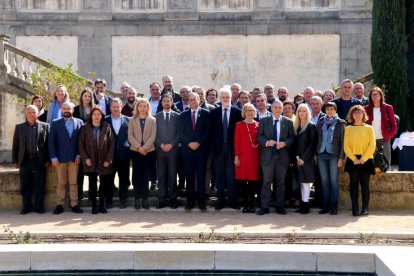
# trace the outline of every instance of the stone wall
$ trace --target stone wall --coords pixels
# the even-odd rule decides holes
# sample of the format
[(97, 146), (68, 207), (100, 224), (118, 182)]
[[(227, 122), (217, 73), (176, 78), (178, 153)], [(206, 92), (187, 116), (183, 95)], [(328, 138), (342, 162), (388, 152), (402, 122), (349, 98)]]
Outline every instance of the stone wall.
[[(370, 210), (391, 209), (407, 209), (414, 210), (414, 173), (391, 172), (392, 173), (382, 173), (371, 177), (370, 186), (371, 195), (369, 208)], [(9, 170), (5, 171), (0, 171), (0, 210), (19, 210), (23, 207), (20, 194), (18, 170)], [(52, 211), (56, 204), (56, 193), (55, 193), (57, 178), (54, 167), (47, 167), (46, 184), (45, 207), (47, 211)], [(351, 209), (351, 203), (349, 193), (349, 182), (348, 173), (340, 173), (339, 209)]]
[[(217, 0), (148, 0), (144, 1), (128, 0), (27, 0), (23, 1), (5, 0), (0, 5), (0, 15), (3, 21), (0, 31), (4, 31), (11, 35), (13, 44), (25, 37), (35, 37), (44, 38), (65, 36), (76, 37), (78, 44), (71, 49), (65, 50), (69, 57), (74, 54), (78, 59), (70, 61), (77, 64), (81, 74), (87, 76), (89, 72), (94, 72), (108, 81), (110, 88), (117, 90), (120, 83), (113, 71), (117, 69), (114, 63), (113, 42), (115, 37), (124, 37), (154, 39), (161, 43), (164, 37), (173, 36), (178, 38), (182, 36), (191, 37), (213, 36), (217, 37), (244, 36), (259, 36), (265, 39), (270, 36), (323, 35), (339, 37), (339, 68), (329, 68), (339, 76), (339, 80), (346, 78), (354, 78), (371, 72), (370, 55), (371, 17), (371, 5), (365, 0)], [(298, 86), (317, 85), (323, 81), (316, 82), (312, 79), (297, 79)], [(285, 84), (277, 76), (265, 82), (272, 82), (277, 86)], [(316, 87), (322, 89), (337, 85), (338, 78), (330, 79), (328, 87)], [(149, 53), (162, 57), (163, 53), (152, 48)], [(164, 60), (160, 59), (150, 70), (162, 66)], [(251, 89), (254, 85), (263, 85), (264, 83), (245, 84), (247, 89)], [(172, 43), (171, 52), (179, 51)], [(148, 83), (141, 84), (147, 90)], [(209, 42), (213, 45), (222, 40)], [(164, 72), (159, 72), (158, 81)], [(258, 76), (262, 72), (253, 72)], [(126, 81), (134, 82), (133, 78)], [(37, 45), (34, 39), (32, 44)], [(168, 73), (175, 75), (173, 71)]]

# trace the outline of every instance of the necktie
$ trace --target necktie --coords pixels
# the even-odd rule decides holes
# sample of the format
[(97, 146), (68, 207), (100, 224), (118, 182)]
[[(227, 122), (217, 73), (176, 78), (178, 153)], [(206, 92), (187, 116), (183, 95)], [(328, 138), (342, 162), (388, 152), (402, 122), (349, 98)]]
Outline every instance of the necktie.
[(166, 113), (166, 119), (165, 120), (168, 125), (169, 122), (169, 113)]
[(191, 116), (192, 122), (192, 127), (194, 131), (195, 129), (196, 122), (195, 117), (196, 111), (192, 111), (192, 118)]
[(228, 126), (227, 113), (227, 109), (224, 109), (224, 113), (222, 125), (223, 125), (223, 140), (228, 140)]
[[(273, 140), (277, 142), (278, 141), (277, 137), (278, 138), (277, 134), (278, 128), (278, 120), (276, 120), (274, 121), (273, 130)], [(277, 152), (278, 149), (275, 145), (272, 149), (273, 152)]]

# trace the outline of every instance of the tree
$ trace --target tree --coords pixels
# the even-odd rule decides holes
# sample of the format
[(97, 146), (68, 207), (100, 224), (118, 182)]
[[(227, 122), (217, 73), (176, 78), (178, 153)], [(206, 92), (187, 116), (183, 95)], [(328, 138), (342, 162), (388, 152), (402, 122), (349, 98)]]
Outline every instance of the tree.
[(406, 9), (404, 0), (373, 0), (373, 28), (371, 40), (371, 60), (374, 76), (374, 83), (380, 87), (384, 88), (387, 102), (393, 105), (397, 115), (400, 115), (400, 129), (404, 131), (412, 124), (408, 121), (407, 110), (408, 91), (407, 70), (407, 47), (406, 24)]
[[(414, 1), (410, 0), (406, 0), (406, 24), (407, 46), (407, 61), (408, 69), (407, 67), (408, 85), (409, 90), (408, 95), (408, 103), (414, 103), (414, 17), (413, 19), (414, 13)], [(408, 114), (410, 119), (414, 118), (414, 108), (409, 108)], [(414, 126), (414, 122), (412, 122), (411, 126)]]

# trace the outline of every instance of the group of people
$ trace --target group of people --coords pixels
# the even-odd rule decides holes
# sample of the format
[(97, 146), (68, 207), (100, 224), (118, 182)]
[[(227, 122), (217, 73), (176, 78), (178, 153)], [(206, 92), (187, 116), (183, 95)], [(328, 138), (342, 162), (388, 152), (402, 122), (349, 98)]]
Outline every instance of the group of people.
[[(22, 215), (33, 211), (44, 214), (43, 204), (45, 168), (51, 163), (57, 173), (55, 215), (64, 212), (65, 193), (68, 185), (72, 213), (82, 213), (83, 179), (85, 174), (89, 179), (89, 199), (92, 204), (92, 214), (103, 213), (113, 207), (114, 177), (118, 173), (120, 209), (126, 208), (130, 178), (130, 164), (132, 160), (132, 183), (135, 197), (134, 209), (150, 209), (148, 199), (151, 179), (158, 179), (158, 208), (177, 208), (177, 189), (186, 189), (186, 211), (196, 207), (205, 212), (210, 189), (217, 189), (216, 211), (228, 206), (246, 213), (267, 214), (274, 198), (276, 214), (286, 215), (286, 206), (301, 199), (296, 212), (306, 215), (310, 210), (309, 198), (312, 185), (321, 199), (320, 214), (336, 215), (338, 211), (338, 173), (343, 164), (350, 177), (350, 192), (353, 216), (368, 215), (370, 175), (375, 174), (373, 157), (376, 150), (383, 150), (387, 160), (391, 159), (390, 140), (397, 132), (397, 124), (392, 106), (385, 103), (384, 93), (377, 87), (371, 88), (368, 97), (364, 96), (364, 86), (347, 79), (341, 83), (341, 94), (337, 99), (331, 89), (321, 93), (308, 86), (291, 101), (287, 87), (281, 87), (276, 91), (272, 84), (254, 88), (251, 92), (243, 91), (238, 83), (219, 89), (184, 86), (177, 93), (173, 88), (173, 77), (164, 76), (161, 83), (150, 83), (150, 98), (137, 97), (137, 90), (125, 82), (121, 84), (121, 98), (112, 98), (105, 95), (106, 81), (99, 79), (94, 82), (94, 92), (88, 88), (82, 90), (78, 106), (70, 102), (68, 93), (63, 85), (56, 87), (53, 101), (46, 111), (42, 96), (35, 96), (25, 110), (26, 121), (16, 125), (13, 141), (13, 162), (20, 171), (21, 192), (23, 203)], [(359, 185), (362, 192), (362, 209), (358, 207)], [(34, 209), (31, 201), (31, 194), (35, 194)], [(256, 209), (256, 199), (260, 208)]]

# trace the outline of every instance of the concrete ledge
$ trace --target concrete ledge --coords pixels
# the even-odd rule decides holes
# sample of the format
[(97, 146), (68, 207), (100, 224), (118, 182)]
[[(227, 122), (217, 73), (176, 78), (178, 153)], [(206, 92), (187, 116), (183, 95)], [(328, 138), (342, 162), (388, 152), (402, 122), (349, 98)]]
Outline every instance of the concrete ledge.
[(3, 271), (90, 270), (220, 270), (247, 271), (251, 270), (272, 271), (340, 272), (356, 272), (375, 273), (380, 276), (385, 275), (409, 275), (414, 248), (404, 247), (343, 246), (258, 244), (142, 244), (102, 244), (33, 244), (31, 245), (0, 245), (0, 266)]

